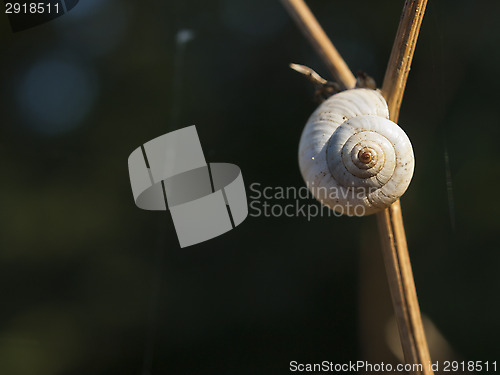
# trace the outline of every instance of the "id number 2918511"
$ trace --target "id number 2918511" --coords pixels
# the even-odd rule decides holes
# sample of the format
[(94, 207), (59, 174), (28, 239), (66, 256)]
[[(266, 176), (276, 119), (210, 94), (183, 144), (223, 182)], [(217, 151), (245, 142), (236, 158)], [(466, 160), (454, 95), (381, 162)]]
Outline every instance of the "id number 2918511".
[(55, 13), (59, 13), (60, 9), (58, 2), (50, 3), (51, 2), (45, 3), (41, 2), (35, 3), (24, 3), (14, 2), (16, 3), (7, 2), (5, 5), (5, 14), (32, 14)]

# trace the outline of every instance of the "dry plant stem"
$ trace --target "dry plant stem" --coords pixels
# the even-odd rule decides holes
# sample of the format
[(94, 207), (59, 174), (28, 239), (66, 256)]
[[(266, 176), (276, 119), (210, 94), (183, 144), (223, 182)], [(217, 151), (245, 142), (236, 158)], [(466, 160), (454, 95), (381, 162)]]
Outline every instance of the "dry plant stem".
[[(424, 370), (412, 372), (414, 374), (434, 374), (429, 368), (430, 356), (421, 317), (406, 240), (399, 199), (390, 207), (377, 214), (377, 219), (382, 242), (382, 246), (386, 270), (406, 363), (421, 364)], [(428, 0), (407, 0), (405, 4), (382, 87), (382, 93), (387, 101), (391, 120), (397, 122), (402, 99), (427, 1)]]
[(429, 368), (430, 356), (423, 326), (410, 262), (399, 199), (389, 208), (377, 214), (378, 226), (382, 241), (382, 247), (388, 280), (396, 318), (398, 325), (402, 347), (406, 363), (422, 364), (423, 368), (421, 372), (416, 370), (411, 374), (434, 374)]
[(345, 89), (354, 88), (356, 83), (356, 79), (339, 53), (327, 36), (317, 20), (303, 0), (281, 0), (291, 16), (295, 19), (299, 27), (309, 40), (321, 57), (332, 75), (339, 84)]
[[(428, 368), (430, 357), (421, 318), (407, 246), (399, 199), (389, 208), (376, 215), (381, 236), (385, 265), (395, 312), (406, 362), (412, 364), (422, 364), (422, 371), (415, 371), (411, 373), (429, 375), (434, 373)], [(401, 103), (427, 0), (406, 0), (382, 88), (382, 92), (388, 103), (391, 120), (397, 122)], [(303, 0), (281, 0), (325, 62), (335, 79), (346, 88), (353, 88), (357, 81)]]
[(428, 0), (406, 0), (404, 5), (403, 12), (399, 25), (381, 90), (387, 101), (391, 120), (397, 123), (399, 115), (399, 112), (411, 64), (426, 6)]

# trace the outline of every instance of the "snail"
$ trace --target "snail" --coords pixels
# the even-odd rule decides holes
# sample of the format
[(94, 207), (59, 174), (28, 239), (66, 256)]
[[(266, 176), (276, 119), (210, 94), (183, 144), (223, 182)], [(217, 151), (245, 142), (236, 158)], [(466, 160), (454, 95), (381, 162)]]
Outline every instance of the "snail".
[(340, 92), (330, 97), (319, 106), (310, 117), (302, 133), (299, 145), (299, 164), (302, 176), (314, 197), (324, 205), (341, 214), (352, 216), (360, 216), (369, 215), (388, 207), (398, 199), (408, 188), (414, 169), (414, 157), (411, 144), (405, 132), (396, 124), (389, 120), (389, 113), (386, 101), (378, 90), (362, 88), (356, 88)]

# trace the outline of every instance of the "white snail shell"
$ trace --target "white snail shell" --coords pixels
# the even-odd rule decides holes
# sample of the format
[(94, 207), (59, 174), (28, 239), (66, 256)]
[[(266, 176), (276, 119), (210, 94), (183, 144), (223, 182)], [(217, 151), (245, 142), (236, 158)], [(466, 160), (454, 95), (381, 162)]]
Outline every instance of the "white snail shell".
[(411, 144), (407, 136), (401, 128), (389, 119), (387, 103), (379, 91), (368, 89), (351, 89), (333, 95), (316, 109), (309, 119), (303, 131), (299, 146), (299, 164), (302, 175), (314, 197), (323, 204), (336, 211), (343, 214), (360, 216), (372, 214), (389, 206), (394, 202), (406, 191), (412, 177), (414, 168), (414, 157)]

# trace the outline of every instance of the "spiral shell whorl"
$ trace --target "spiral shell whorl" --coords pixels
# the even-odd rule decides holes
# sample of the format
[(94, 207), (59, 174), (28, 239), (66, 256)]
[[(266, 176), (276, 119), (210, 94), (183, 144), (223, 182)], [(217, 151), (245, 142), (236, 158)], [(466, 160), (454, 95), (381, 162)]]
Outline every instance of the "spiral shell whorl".
[(389, 119), (387, 103), (378, 91), (366, 89), (352, 89), (336, 94), (320, 105), (311, 116), (304, 129), (299, 146), (299, 163), (302, 175), (316, 199), (336, 211), (350, 215), (367, 215), (389, 206), (405, 192), (413, 175), (414, 161), (411, 144), (403, 130)]

